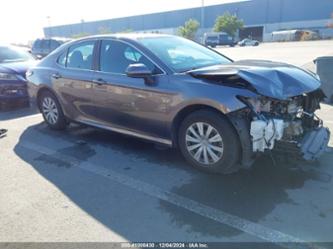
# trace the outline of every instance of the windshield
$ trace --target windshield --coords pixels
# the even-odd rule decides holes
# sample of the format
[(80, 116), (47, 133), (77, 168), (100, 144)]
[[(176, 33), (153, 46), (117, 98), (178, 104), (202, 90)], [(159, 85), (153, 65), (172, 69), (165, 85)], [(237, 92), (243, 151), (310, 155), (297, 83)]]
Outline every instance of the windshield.
[(168, 66), (176, 72), (180, 73), (199, 68), (213, 65), (230, 63), (231, 61), (225, 57), (207, 48), (192, 41), (179, 37), (167, 37), (156, 37), (142, 38), (138, 41), (142, 44), (155, 54), (158, 57)]
[(18, 48), (10, 47), (0, 47), (0, 63), (3, 63), (18, 62), (31, 60), (33, 59), (31, 55), (29, 53), (22, 50)]

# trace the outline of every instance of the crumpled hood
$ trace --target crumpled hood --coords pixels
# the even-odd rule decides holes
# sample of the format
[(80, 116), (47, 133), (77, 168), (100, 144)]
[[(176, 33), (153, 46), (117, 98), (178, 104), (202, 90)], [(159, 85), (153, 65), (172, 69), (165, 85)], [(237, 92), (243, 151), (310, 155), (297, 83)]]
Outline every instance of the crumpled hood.
[(36, 63), (36, 61), (32, 60), (30, 61), (18, 62), (8, 63), (4, 63), (0, 64), (0, 73), (9, 73), (18, 74), (24, 77), (25, 79), (25, 74), (29, 67), (34, 66)]
[[(285, 100), (291, 97), (299, 95), (313, 91), (320, 87), (321, 83), (314, 75), (302, 69), (288, 64), (269, 61), (257, 60), (243, 60), (224, 65), (220, 65), (198, 69), (189, 72), (190, 75), (197, 78), (208, 79), (211, 77), (215, 78), (219, 76), (222, 78), (228, 76), (238, 76), (247, 82), (260, 94), (265, 96), (283, 100)], [(223, 85), (223, 80), (219, 82)], [(224, 81), (228, 81), (226, 77)]]

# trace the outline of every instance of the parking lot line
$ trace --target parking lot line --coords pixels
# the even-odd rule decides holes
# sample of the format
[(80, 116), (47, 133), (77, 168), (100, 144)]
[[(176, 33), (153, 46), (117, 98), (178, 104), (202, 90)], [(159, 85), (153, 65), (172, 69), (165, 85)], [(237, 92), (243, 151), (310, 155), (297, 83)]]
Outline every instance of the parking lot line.
[(22, 117), (16, 118), (15, 117), (15, 122), (18, 121), (20, 121), (33, 118), (40, 117), (41, 117), (41, 113), (36, 113), (38, 114), (34, 114)]
[(305, 241), (284, 233), (261, 225), (211, 207), (185, 197), (176, 194), (144, 182), (106, 168), (98, 166), (88, 162), (80, 161), (67, 155), (59, 155), (56, 150), (43, 147), (31, 142), (25, 141), (19, 145), (26, 149), (59, 159), (65, 160), (83, 170), (103, 177), (148, 195), (170, 203), (177, 206), (222, 224), (229, 226), (266, 241), (288, 248), (319, 248), (312, 244), (307, 244)]

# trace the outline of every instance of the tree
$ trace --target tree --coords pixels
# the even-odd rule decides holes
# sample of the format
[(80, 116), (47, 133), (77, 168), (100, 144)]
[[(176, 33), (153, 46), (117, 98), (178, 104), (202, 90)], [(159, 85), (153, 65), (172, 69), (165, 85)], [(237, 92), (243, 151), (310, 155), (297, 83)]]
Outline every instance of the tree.
[(128, 29), (125, 29), (119, 33), (132, 33), (133, 31), (134, 30), (130, 28), (126, 28)]
[(188, 39), (194, 40), (195, 38), (195, 36), (199, 28), (200, 24), (197, 20), (193, 19), (189, 19), (189, 20), (185, 22), (184, 26), (179, 27), (178, 32), (179, 35)]
[(217, 17), (214, 28), (215, 33), (216, 32), (225, 32), (229, 35), (233, 37), (235, 37), (236, 33), (238, 30), (243, 28), (244, 24), (243, 20), (239, 19), (238, 18), (236, 15), (233, 15), (228, 12), (227, 12), (221, 16)]

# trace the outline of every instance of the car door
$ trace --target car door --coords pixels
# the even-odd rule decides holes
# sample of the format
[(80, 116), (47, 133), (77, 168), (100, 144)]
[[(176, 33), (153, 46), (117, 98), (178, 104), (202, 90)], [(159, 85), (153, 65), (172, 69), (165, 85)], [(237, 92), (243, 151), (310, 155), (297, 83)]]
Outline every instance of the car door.
[(93, 97), (91, 93), (93, 72), (93, 58), (95, 51), (95, 46), (96, 40), (90, 40), (77, 43), (68, 48), (58, 59), (58, 70), (52, 74), (53, 87), (59, 95), (62, 101), (64, 109), (67, 115), (75, 120), (79, 120), (93, 119), (95, 110), (95, 108), (92, 104), (92, 99)]
[[(165, 128), (165, 117), (167, 112), (166, 107), (171, 98), (171, 94), (167, 91), (168, 77), (165, 73), (141, 52), (128, 43), (117, 40), (107, 39), (100, 42), (99, 70), (94, 75), (93, 86), (94, 104), (99, 108), (94, 117), (105, 125), (156, 136), (162, 136), (166, 133)], [(145, 79), (128, 77), (125, 72), (128, 66), (137, 63), (141, 63), (146, 65), (153, 72), (154, 84), (149, 84), (145, 83)]]

